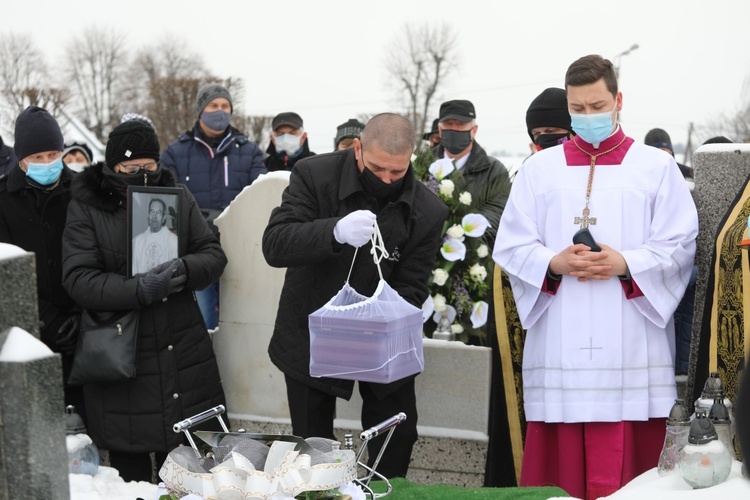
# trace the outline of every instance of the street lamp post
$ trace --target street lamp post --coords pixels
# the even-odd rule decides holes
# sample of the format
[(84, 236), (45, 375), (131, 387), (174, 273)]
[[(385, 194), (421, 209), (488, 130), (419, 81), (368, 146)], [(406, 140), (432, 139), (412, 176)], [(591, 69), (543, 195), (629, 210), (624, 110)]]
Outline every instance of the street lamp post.
[[(639, 44), (632, 44), (629, 48), (622, 52), (618, 54), (614, 57), (614, 68), (616, 76), (618, 83), (619, 88), (619, 81), (621, 58), (624, 56), (629, 54), (633, 51), (639, 48)], [(617, 120), (619, 123), (621, 113), (619, 111), (617, 114)]]
[(619, 77), (621, 58), (624, 56), (639, 48), (639, 44), (634, 44), (626, 50), (618, 54), (614, 58), (614, 67), (616, 75), (619, 81)]

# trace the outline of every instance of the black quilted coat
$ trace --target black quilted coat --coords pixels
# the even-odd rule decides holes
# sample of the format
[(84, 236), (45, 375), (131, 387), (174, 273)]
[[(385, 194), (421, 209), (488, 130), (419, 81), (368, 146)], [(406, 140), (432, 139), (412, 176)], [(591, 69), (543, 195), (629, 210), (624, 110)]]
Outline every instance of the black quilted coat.
[[(97, 446), (111, 450), (134, 453), (170, 451), (182, 442), (182, 436), (172, 431), (173, 423), (225, 402), (216, 359), (193, 290), (205, 288), (219, 278), (227, 261), (218, 241), (204, 220), (191, 194), (183, 187), (178, 226), (180, 230), (179, 248), (189, 276), (187, 288), (149, 306), (141, 307), (136, 296), (137, 278), (126, 278), (127, 242), (127, 214), (125, 198), (109, 186), (101, 162), (78, 174), (74, 180), (66, 227), (63, 236), (63, 283), (70, 296), (84, 308), (103, 310), (141, 309), (136, 378), (127, 382), (84, 386), (88, 432)], [(176, 187), (174, 174), (164, 169), (157, 185)]]
[[(367, 209), (377, 214), (377, 221), (390, 257), (381, 262), (383, 277), (406, 301), (420, 308), (428, 295), (427, 280), (433, 268), (448, 210), (445, 204), (416, 179), (411, 168), (405, 176), (401, 195), (381, 209), (375, 200), (363, 192), (353, 148), (300, 160), (292, 171), (288, 188), (283, 192), (282, 205), (273, 211), (263, 237), (263, 251), (268, 264), (277, 267), (288, 267), (269, 352), (272, 362), (287, 375), (326, 393), (348, 399), (353, 389), (353, 381), (328, 378), (312, 378), (309, 374), (310, 349), (308, 315), (321, 307), (337, 293), (345, 283), (354, 254), (354, 248), (348, 245), (340, 245), (334, 240), (333, 229), (341, 218), (356, 210)], [(373, 294), (379, 281), (377, 269), (370, 254), (371, 243), (359, 249), (350, 280), (351, 286), (360, 293), (369, 296)], [(370, 384), (381, 398), (402, 384), (397, 381), (390, 384)]]

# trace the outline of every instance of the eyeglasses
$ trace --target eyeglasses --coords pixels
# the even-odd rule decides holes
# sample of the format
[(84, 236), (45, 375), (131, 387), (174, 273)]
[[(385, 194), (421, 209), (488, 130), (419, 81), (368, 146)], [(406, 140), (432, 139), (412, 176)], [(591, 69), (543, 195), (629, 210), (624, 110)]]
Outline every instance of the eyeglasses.
[(155, 215), (159, 218), (161, 218), (163, 214), (164, 213), (160, 210), (149, 210), (148, 214), (151, 215)]
[(120, 173), (123, 173), (131, 175), (136, 174), (143, 170), (147, 172), (153, 172), (157, 170), (159, 163), (157, 162), (153, 162), (143, 165), (130, 164), (130, 165), (119, 163), (120, 169)]

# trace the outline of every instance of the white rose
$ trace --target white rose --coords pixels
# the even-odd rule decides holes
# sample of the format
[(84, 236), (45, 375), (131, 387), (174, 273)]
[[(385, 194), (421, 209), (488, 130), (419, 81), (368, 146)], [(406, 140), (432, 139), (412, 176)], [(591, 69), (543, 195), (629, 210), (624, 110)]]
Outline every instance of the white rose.
[(472, 201), (472, 197), (470, 193), (466, 191), (463, 191), (459, 196), (459, 202), (465, 205), (470, 205)]
[(479, 264), (474, 264), (469, 268), (469, 272), (471, 277), (473, 281), (479, 282), (484, 281), (487, 275), (487, 271), (486, 271), (485, 267)]
[(454, 182), (448, 179), (443, 179), (439, 185), (439, 190), (440, 194), (447, 196), (452, 196), (453, 192), (455, 188)]
[(489, 252), (488, 248), (486, 244), (481, 244), (477, 249), (477, 253), (478, 257), (483, 258), (487, 257), (489, 253)]
[(462, 226), (460, 225), (452, 225), (446, 232), (447, 235), (454, 239), (459, 240), (464, 237), (464, 230)]
[(441, 294), (437, 294), (433, 297), (434, 309), (437, 312), (441, 312), (445, 310), (446, 308), (446, 301), (445, 297)]
[(439, 286), (443, 286), (446, 282), (449, 276), (448, 272), (441, 268), (433, 270), (433, 283)]
[(451, 327), (451, 332), (454, 334), (458, 335), (462, 333), (463, 333), (464, 329), (462, 325), (458, 324), (452, 324)]

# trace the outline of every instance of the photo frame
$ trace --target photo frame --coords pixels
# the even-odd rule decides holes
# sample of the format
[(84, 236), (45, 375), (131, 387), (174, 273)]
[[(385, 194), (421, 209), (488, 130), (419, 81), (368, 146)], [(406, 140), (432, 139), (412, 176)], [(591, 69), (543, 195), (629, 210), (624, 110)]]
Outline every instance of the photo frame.
[(127, 217), (128, 227), (128, 248), (127, 261), (128, 277), (149, 272), (153, 267), (176, 258), (180, 257), (180, 232), (186, 230), (179, 226), (181, 210), (181, 189), (169, 187), (135, 187), (129, 186), (127, 191), (128, 205)]

